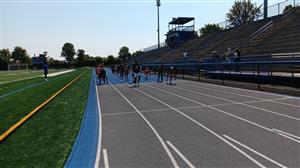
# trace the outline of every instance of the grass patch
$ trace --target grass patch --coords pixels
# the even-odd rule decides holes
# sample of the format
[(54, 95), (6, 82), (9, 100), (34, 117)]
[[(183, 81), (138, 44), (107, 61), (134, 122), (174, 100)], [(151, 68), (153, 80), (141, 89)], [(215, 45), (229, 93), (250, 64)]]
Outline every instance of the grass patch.
[[(18, 81), (6, 83), (4, 84), (0, 84), (0, 96), (17, 90), (32, 86), (33, 85), (38, 85), (46, 82), (44, 78), (45, 77), (36, 77), (34, 78), (26, 79)], [(49, 81), (56, 80), (54, 79), (59, 78), (67, 75), (68, 73), (64, 74), (58, 75), (57, 76), (49, 77), (48, 78)]]
[[(89, 83), (91, 71), (85, 73), (82, 77), (56, 98), (42, 109), (34, 116), (22, 126), (18, 128), (15, 132), (2, 142), (0, 144), (0, 167), (63, 167), (64, 164), (71, 150), (79, 129), (85, 106), (88, 94)], [(22, 95), (31, 94), (26, 96), (27, 99), (23, 99), (17, 102), (19, 103), (23, 103), (24, 107), (19, 106), (18, 110), (14, 110), (15, 115), (22, 113), (22, 117), (32, 110), (32, 106), (38, 104), (43, 100), (67, 83), (73, 79), (84, 70), (79, 70), (69, 74), (62, 78), (57, 79), (53, 84), (49, 82), (46, 86), (35, 88), (35, 94), (28, 90), (24, 91)], [(0, 117), (1, 115), (0, 122), (1, 120), (0, 129), (4, 125), (3, 121), (7, 121), (7, 117), (2, 118), (3, 115), (14, 117), (9, 110), (4, 112), (1, 110)], [(5, 108), (13, 110), (13, 105), (10, 105), (10, 108)], [(37, 97), (30, 99), (33, 95)], [(11, 102), (12, 99), (6, 101)], [(21, 94), (16, 94), (20, 96)]]
[[(11, 82), (17, 80), (22, 80), (34, 78), (43, 76), (43, 70), (36, 70), (38, 71), (30, 70), (23, 70), (19, 71), (0, 71), (0, 84), (3, 84), (7, 82)], [(49, 69), (49, 74), (52, 73), (62, 71), (65, 69)]]

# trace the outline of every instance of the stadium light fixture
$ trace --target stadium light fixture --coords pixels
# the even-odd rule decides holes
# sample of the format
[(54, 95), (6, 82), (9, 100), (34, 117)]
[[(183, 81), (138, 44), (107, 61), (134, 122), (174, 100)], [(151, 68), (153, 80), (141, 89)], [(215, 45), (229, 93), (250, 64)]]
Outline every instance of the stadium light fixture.
[(157, 24), (158, 28), (157, 30), (158, 34), (158, 48), (160, 48), (160, 35), (159, 31), (160, 33), (159, 20), (159, 8), (161, 5), (160, 0), (156, 0), (157, 12), (157, 22), (158, 26)]

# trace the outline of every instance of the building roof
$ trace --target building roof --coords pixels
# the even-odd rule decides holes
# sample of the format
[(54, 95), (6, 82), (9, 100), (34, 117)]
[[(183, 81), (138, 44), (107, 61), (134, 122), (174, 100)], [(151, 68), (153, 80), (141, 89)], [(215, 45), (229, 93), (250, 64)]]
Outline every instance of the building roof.
[(169, 22), (169, 24), (177, 24), (182, 25), (187, 23), (195, 19), (192, 17), (176, 17), (178, 18), (173, 18), (172, 21)]

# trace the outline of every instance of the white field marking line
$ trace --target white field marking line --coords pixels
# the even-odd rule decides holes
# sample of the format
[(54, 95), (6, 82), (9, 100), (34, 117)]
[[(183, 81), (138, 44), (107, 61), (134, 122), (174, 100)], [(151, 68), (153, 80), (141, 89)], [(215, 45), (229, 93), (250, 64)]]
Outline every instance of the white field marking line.
[(256, 164), (263, 168), (265, 168), (265, 167), (250, 156), (248, 155), (237, 147), (228, 141), (224, 138), (208, 128), (194, 119), (190, 117), (184, 113), (179, 110), (178, 110), (170, 105), (152, 96), (138, 89), (134, 88), (136, 90), (153, 99), (171, 108), (177, 112), (193, 122), (215, 136), (227, 144), (240, 153), (252, 161)]
[(0, 84), (5, 84), (19, 81), (30, 79), (40, 77), (40, 75), (34, 75), (36, 76), (27, 77), (19, 79), (2, 82), (0, 82)]
[(167, 144), (179, 155), (181, 159), (183, 159), (186, 164), (191, 168), (196, 168), (182, 153), (169, 141), (167, 141)]
[(285, 134), (289, 136), (293, 137), (300, 140), (300, 137), (297, 136), (290, 133), (285, 132), (274, 128), (271, 130), (273, 130), (280, 133)]
[[(155, 87), (152, 88), (154, 88), (162, 91), (166, 93), (174, 95), (178, 97), (180, 97), (186, 100), (188, 100), (192, 102), (194, 102), (198, 104), (203, 105), (207, 107), (222, 113), (230, 116), (243, 121), (256, 126), (271, 132), (276, 133), (271, 129), (256, 123), (240, 117), (224, 111), (214, 107), (210, 106), (204, 104), (190, 99), (176, 94), (174, 93), (169, 92)], [(285, 137), (286, 139), (286, 136), (282, 136)], [(150, 85), (145, 85), (148, 86)], [(278, 135), (277, 132), (276, 134)]]
[[(237, 102), (232, 100), (229, 100), (215, 96), (210, 95), (198, 92), (193, 91), (188, 89), (181, 88), (177, 86), (176, 87), (172, 86), (171, 87), (182, 90), (197, 94), (202, 95), (209, 97), (216, 98), (214, 99), (219, 99), (224, 101), (228, 101), (229, 102), (238, 104), (249, 107), (260, 110), (270, 113), (278, 115), (292, 119), (299, 121), (300, 121), (300, 119), (298, 118), (283, 114), (276, 112), (266, 109), (262, 108), (247, 104), (241, 102)], [(157, 87), (152, 87), (154, 88), (155, 88)], [(149, 86), (151, 87), (153, 86)]]
[(287, 167), (276, 161), (262, 154), (247, 146), (228, 136), (227, 135), (223, 135), (224, 137), (232, 141), (241, 146), (254, 153), (273, 163), (282, 168), (287, 168)]
[[(23, 88), (15, 90), (5, 94), (1, 95), (0, 94), (0, 98), (2, 98), (8, 96), (12, 94), (17, 93), (19, 92), (33, 87), (47, 82), (48, 81), (44, 81), (31, 85), (27, 86)], [(51, 81), (50, 79), (49, 81)]]
[(103, 149), (103, 153), (104, 163), (104, 168), (109, 168), (109, 163), (108, 158), (107, 149)]
[(97, 150), (94, 166), (94, 168), (98, 168), (99, 166), (99, 165), (101, 154), (102, 137), (102, 118), (100, 105), (98, 92), (95, 73), (94, 69), (91, 71), (93, 71), (93, 75), (95, 83), (96, 90), (97, 104), (98, 108), (99, 122), (98, 120), (99, 126), (98, 139)]
[(198, 84), (197, 83), (201, 85), (201, 84), (214, 86), (215, 87), (219, 87), (231, 89), (243, 91), (246, 91), (254, 93), (262, 94), (266, 95), (277, 96), (289, 98), (296, 98), (298, 97), (290, 96), (282, 95), (274, 93), (263, 92), (259, 91), (252, 90), (240, 88), (238, 88), (227, 86), (215, 84), (207, 83), (199, 82), (184, 80), (180, 80), (188, 83), (194, 83)]
[[(234, 93), (226, 91), (215, 89), (207, 88), (199, 86), (195, 86), (182, 83), (180, 84), (185, 85), (191, 87), (202, 89), (214, 91), (225, 93), (233, 95), (235, 95), (243, 97), (251, 98), (261, 100), (265, 100), (267, 99), (263, 99), (256, 97), (247, 95), (237, 94), (239, 93)], [(292, 104), (281, 102), (270, 100), (268, 100), (275, 103), (282, 104), (290, 106), (300, 107), (300, 106), (299, 106)]]
[(128, 103), (129, 104), (133, 107), (136, 111), (144, 120), (152, 130), (162, 145), (170, 159), (172, 163), (175, 168), (179, 168), (179, 167), (175, 159), (165, 143), (162, 138), (157, 131), (152, 125), (146, 118), (137, 108), (137, 107), (134, 106), (131, 101), (126, 98), (114, 85), (113, 86), (109, 80), (110, 85), (114, 88), (114, 90), (118, 92)]
[[(51, 77), (63, 74), (68, 73), (74, 71), (74, 69), (70, 69), (72, 70), (58, 71), (60, 72), (51, 73), (48, 75), (46, 76)], [(42, 76), (43, 78), (43, 75)]]

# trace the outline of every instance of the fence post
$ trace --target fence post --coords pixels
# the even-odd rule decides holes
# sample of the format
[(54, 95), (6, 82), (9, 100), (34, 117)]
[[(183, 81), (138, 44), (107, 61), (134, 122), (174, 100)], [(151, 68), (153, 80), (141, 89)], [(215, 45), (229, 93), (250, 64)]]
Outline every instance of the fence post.
[(182, 68), (183, 72), (182, 73), (182, 79), (184, 79), (184, 75), (185, 71), (184, 73), (185, 69), (185, 66), (183, 64)]
[(224, 65), (225, 64), (221, 63), (221, 75), (222, 85), (224, 85), (224, 74), (223, 73), (224, 69)]
[(258, 81), (258, 86), (257, 86), (259, 90), (260, 88), (260, 66), (258, 62), (257, 67), (257, 73), (258, 79), (257, 83)]
[(200, 82), (201, 72), (201, 67), (202, 66), (198, 65), (198, 82)]

